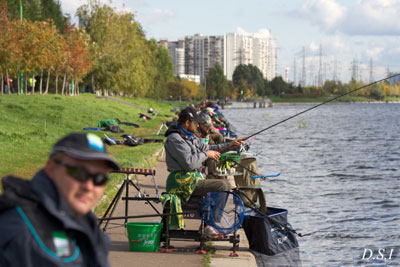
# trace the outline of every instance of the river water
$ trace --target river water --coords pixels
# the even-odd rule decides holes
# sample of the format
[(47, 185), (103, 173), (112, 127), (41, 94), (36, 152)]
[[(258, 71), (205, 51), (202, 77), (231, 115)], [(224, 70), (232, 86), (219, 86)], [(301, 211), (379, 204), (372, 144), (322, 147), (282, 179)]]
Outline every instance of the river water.
[[(259, 134), (250, 144), (250, 152), (256, 156), (260, 173), (265, 175), (280, 173), (280, 177), (262, 181), (262, 186), (266, 196), (268, 206), (285, 208), (289, 210), (288, 219), (294, 229), (302, 233), (317, 232), (309, 236), (299, 238), (301, 266), (348, 266), (371, 265), (375, 266), (400, 265), (400, 104), (331, 104), (321, 106)], [(308, 108), (313, 105), (299, 105), (277, 106), (264, 109), (223, 109), (223, 114), (236, 129), (239, 136), (247, 136)]]

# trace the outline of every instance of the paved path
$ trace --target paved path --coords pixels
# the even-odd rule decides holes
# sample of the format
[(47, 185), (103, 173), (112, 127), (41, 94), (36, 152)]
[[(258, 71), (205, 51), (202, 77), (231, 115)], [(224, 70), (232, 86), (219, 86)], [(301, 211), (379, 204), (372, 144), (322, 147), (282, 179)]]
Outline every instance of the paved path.
[(106, 96), (98, 96), (95, 98), (103, 99), (107, 100), (112, 101), (126, 105), (128, 105), (136, 108), (139, 109), (147, 110), (147, 108), (142, 106), (138, 105), (125, 101), (124, 101), (120, 99), (115, 98)]
[[(191, 241), (180, 241), (172, 240), (170, 244), (176, 248), (171, 253), (147, 252), (133, 252), (129, 251), (129, 245), (125, 227), (123, 227), (124, 220), (112, 221), (107, 228), (106, 232), (112, 240), (112, 244), (109, 259), (111, 266), (116, 267), (134, 266), (171, 267), (185, 266), (186, 267), (197, 267), (204, 266), (204, 256), (194, 252), (200, 243)], [(248, 267), (257, 266), (253, 255), (247, 251), (248, 245), (243, 231), (240, 232), (241, 237), (239, 257), (231, 258), (229, 249), (232, 245), (227, 242), (213, 242), (213, 246), (217, 248), (216, 254), (212, 254), (211, 266), (227, 266), (231, 267), (236, 266), (244, 266)], [(153, 208), (144, 202), (140, 201), (129, 201), (128, 214), (130, 216), (149, 214), (156, 214)], [(155, 179), (159, 187), (160, 193), (165, 191), (165, 184), (168, 173), (164, 160), (157, 162)], [(153, 197), (156, 195), (151, 176), (146, 176), (138, 175), (141, 187), (141, 191), (146, 193)], [(113, 217), (120, 216), (124, 216), (125, 210), (125, 201), (121, 199), (118, 204), (114, 212)], [(199, 229), (199, 222), (196, 220), (185, 220), (186, 229)], [(143, 221), (152, 222), (156, 220), (159, 221), (159, 217), (154, 217), (150, 218), (132, 219), (128, 221)], [(138, 191), (132, 186), (130, 186), (129, 196), (137, 195)], [(155, 208), (162, 212), (161, 204), (154, 204)], [(130, 178), (135, 180), (135, 177)]]

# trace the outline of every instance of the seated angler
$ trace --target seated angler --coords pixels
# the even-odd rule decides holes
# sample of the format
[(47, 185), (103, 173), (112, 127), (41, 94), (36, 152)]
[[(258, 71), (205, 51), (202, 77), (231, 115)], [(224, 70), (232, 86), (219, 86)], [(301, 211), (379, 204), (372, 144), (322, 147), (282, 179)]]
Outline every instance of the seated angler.
[[(204, 179), (200, 172), (204, 161), (210, 158), (217, 160), (220, 158), (220, 151), (227, 151), (240, 146), (244, 139), (237, 139), (228, 144), (210, 145), (204, 143), (202, 139), (197, 137), (196, 133), (198, 125), (198, 116), (195, 109), (188, 107), (180, 112), (177, 123), (170, 126), (165, 135), (168, 139), (165, 143), (167, 170), (171, 172), (167, 179), (166, 190), (169, 195), (177, 196), (172, 200), (177, 202), (179, 206), (181, 200), (188, 201), (191, 195), (204, 196), (207, 192), (226, 191), (230, 190), (230, 186), (228, 182), (220, 179)], [(179, 228), (183, 228), (182, 224)]]
[[(205, 113), (201, 113), (199, 116), (199, 124), (198, 133), (199, 135), (206, 144), (212, 145), (221, 144), (223, 141), (223, 137), (219, 132), (218, 134), (212, 133), (212, 127), (213, 129), (211, 118)], [(206, 179), (219, 179), (217, 171), (217, 160), (211, 158), (207, 158), (207, 159), (204, 163), (206, 167)]]

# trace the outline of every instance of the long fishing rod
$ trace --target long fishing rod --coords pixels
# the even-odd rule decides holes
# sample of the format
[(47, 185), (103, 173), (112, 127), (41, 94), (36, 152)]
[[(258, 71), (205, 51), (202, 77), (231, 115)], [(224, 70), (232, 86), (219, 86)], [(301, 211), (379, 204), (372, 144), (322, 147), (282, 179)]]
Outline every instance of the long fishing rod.
[(359, 90), (378, 83), (383, 81), (400, 75), (400, 73), (393, 75), (376, 81), (350, 91), (342, 94), (331, 99), (316, 105), (298, 113), (287, 118), (270, 126), (259, 131), (245, 138), (248, 139), (265, 131), (276, 126), (289, 120), (300, 115), (318, 107), (335, 100), (339, 98), (352, 93)]

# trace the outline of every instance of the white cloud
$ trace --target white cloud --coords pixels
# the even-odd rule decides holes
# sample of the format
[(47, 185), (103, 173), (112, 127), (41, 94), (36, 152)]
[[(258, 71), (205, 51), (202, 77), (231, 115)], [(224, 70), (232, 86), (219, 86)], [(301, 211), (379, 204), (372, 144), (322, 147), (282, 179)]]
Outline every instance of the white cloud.
[(175, 16), (174, 12), (168, 9), (156, 9), (151, 12), (151, 13), (145, 15), (144, 14), (142, 18), (143, 22), (148, 23), (160, 23), (165, 22), (174, 17), (176, 17)]
[(244, 28), (238, 27), (237, 26), (236, 31), (235, 33), (238, 34), (243, 35), (247, 35), (250, 34), (243, 29)]
[(307, 0), (296, 12), (297, 15), (306, 19), (324, 29), (328, 31), (333, 31), (345, 16), (347, 12), (345, 7), (340, 5), (334, 0)]
[(344, 39), (341, 35), (336, 34), (336, 35), (325, 36), (321, 41), (322, 48), (323, 52), (323, 54), (328, 55), (338, 55), (351, 52), (351, 45), (347, 42), (349, 42), (348, 39)]
[(309, 46), (309, 50), (313, 53), (317, 52), (318, 51), (319, 51), (320, 46), (316, 44), (313, 42), (311, 42)]
[(374, 47), (366, 49), (365, 53), (368, 58), (377, 59), (379, 58), (384, 50), (384, 47), (382, 46), (378, 46), (380, 47)]
[(260, 38), (267, 39), (271, 37), (271, 32), (267, 29), (260, 29), (255, 33), (255, 37)]
[[(73, 22), (77, 23), (77, 18), (74, 17), (77, 9), (81, 6), (89, 3), (88, 2), (87, 0), (65, 0), (61, 2), (61, 4), (63, 13), (66, 13), (71, 15), (72, 21)], [(114, 8), (118, 11), (121, 11), (133, 13), (134, 12), (132, 8), (128, 7), (124, 0), (115, 0), (110, 3), (110, 1), (108, 0), (99, 0), (100, 4), (104, 4)], [(131, 1), (130, 5), (139, 6), (145, 6), (146, 2), (142, 0), (133, 0), (135, 1), (129, 0)]]
[(87, 1), (85, 0), (65, 0), (61, 2), (62, 10), (65, 13), (67, 13), (71, 15), (72, 18), (74, 16), (77, 9), (79, 7), (82, 5), (87, 3)]
[(336, 32), (341, 32), (350, 35), (396, 35), (400, 34), (400, 5), (400, 0), (359, 0), (351, 6), (340, 5), (336, 0), (307, 0), (296, 12), (301, 17), (320, 27), (324, 31), (329, 33)]
[(267, 39), (271, 37), (271, 33), (270, 30), (266, 29), (260, 29), (256, 32), (254, 33), (250, 33), (246, 31), (242, 28), (241, 27), (237, 27), (235, 33), (238, 34), (247, 36), (248, 35), (253, 35), (257, 38), (260, 38)]

